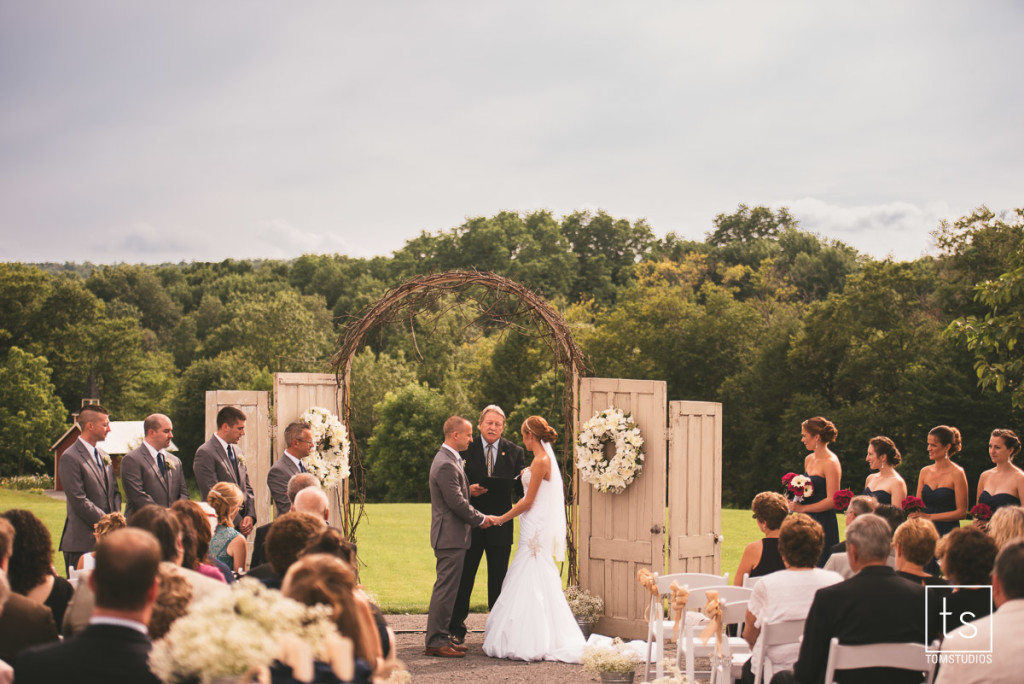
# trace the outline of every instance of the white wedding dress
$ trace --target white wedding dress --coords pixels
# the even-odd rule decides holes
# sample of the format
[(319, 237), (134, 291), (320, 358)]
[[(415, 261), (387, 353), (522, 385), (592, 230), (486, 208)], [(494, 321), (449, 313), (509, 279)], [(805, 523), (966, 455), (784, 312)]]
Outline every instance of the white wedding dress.
[[(519, 517), (520, 523), (519, 543), (503, 584), (500, 595), (487, 619), (483, 651), (490, 657), (531, 661), (550, 660), (579, 663), (585, 640), (564, 597), (560, 573), (552, 557), (564, 558), (566, 527), (563, 487), (556, 460), (549, 444), (543, 443), (552, 463), (550, 479), (541, 482), (533, 506)], [(523, 488), (529, 488), (531, 471), (523, 472)]]

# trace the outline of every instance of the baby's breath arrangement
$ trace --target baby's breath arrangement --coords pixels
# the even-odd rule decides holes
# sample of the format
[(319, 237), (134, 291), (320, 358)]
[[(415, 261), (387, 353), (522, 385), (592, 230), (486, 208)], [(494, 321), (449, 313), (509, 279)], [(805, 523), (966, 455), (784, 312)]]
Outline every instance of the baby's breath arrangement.
[(665, 662), (665, 669), (666, 673), (664, 676), (651, 681), (650, 684), (687, 684), (687, 680), (685, 676), (676, 666), (674, 662)]
[(568, 604), (574, 617), (591, 621), (595, 621), (603, 614), (604, 608), (604, 603), (602, 598), (590, 594), (587, 590), (583, 589), (577, 585), (571, 585), (565, 589), (564, 593)]
[(167, 635), (154, 643), (149, 659), (150, 669), (164, 684), (174, 684), (197, 679), (204, 684), (208, 684), (221, 677), (235, 677), (243, 675), (254, 667), (272, 664), (279, 650), (278, 637), (285, 634), (295, 635), (311, 646), (315, 657), (324, 658), (326, 653), (321, 652), (326, 636), (336, 630), (327, 606), (310, 607), (283, 596), (279, 591), (264, 588), (257, 580), (242, 579), (229, 591), (210, 596), (196, 603), (188, 614), (175, 621)]
[(640, 662), (640, 658), (634, 650), (620, 639), (615, 637), (609, 645), (590, 644), (584, 647), (581, 661), (584, 671), (593, 676), (599, 676), (604, 672), (627, 673), (634, 672), (636, 667)]

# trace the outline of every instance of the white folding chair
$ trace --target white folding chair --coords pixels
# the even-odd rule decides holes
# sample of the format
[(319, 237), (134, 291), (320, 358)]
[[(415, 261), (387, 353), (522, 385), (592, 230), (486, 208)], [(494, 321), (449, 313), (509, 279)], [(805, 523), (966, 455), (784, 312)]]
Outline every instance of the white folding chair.
[[(685, 670), (687, 682), (694, 682), (695, 662), (696, 657), (711, 657), (717, 654), (716, 643), (713, 636), (706, 645), (698, 638), (705, 626), (699, 625), (683, 630), (684, 644), (677, 644), (677, 667)], [(733, 656), (737, 657), (740, 668), (752, 651), (744, 638), (723, 636), (723, 666), (718, 668), (715, 657), (712, 658), (711, 683), (725, 676), (722, 682), (731, 682), (733, 677), (738, 677), (739, 672), (733, 670)], [(748, 604), (747, 599), (730, 601), (728, 597), (720, 596), (723, 614), (723, 633), (726, 626), (744, 622)], [(741, 587), (722, 587), (718, 589), (745, 590)], [(680, 663), (685, 658), (684, 668)], [(691, 592), (691, 602), (695, 592)], [(703, 608), (703, 603), (698, 605)]]
[(835, 684), (834, 674), (836, 670), (842, 670), (872, 667), (888, 667), (918, 671), (925, 674), (925, 684), (931, 684), (938, 664), (929, 662), (924, 644), (916, 643), (882, 643), (858, 645), (840, 645), (837, 638), (831, 639), (824, 681), (827, 684)]
[[(664, 575), (654, 575), (659, 594), (658, 598), (651, 595), (649, 605), (647, 644), (644, 677), (644, 682), (648, 681), (652, 662), (656, 662), (656, 677), (661, 678), (664, 674), (663, 660), (665, 638), (672, 636), (674, 629), (674, 621), (665, 619), (663, 598), (671, 595), (671, 586), (673, 582), (688, 589), (691, 593), (703, 586), (720, 586), (728, 583), (728, 573), (720, 575), (701, 573), (676, 573)], [(691, 598), (687, 609), (696, 609), (697, 605)], [(704, 594), (699, 597), (701, 608), (704, 604)], [(677, 643), (677, 651), (681, 646)]]
[(743, 587), (750, 588), (752, 589), (764, 576), (750, 577), (749, 573), (744, 573), (742, 584)]
[[(729, 585), (714, 585), (690, 590), (690, 594), (688, 606), (697, 611), (702, 610), (706, 603), (706, 592), (710, 590), (718, 591), (719, 599), (732, 603), (749, 601), (752, 596), (752, 589), (745, 587), (740, 587)], [(741, 614), (738, 621), (724, 621), (724, 626), (737, 624), (737, 635), (742, 636), (742, 628), (745, 622), (745, 614)]]
[(760, 655), (757, 661), (752, 663), (752, 672), (754, 676), (754, 684), (759, 684), (770, 681), (774, 674), (775, 666), (767, 655), (769, 647), (801, 642), (805, 623), (805, 619), (797, 619), (765, 623), (759, 634), (758, 639), (761, 643)]

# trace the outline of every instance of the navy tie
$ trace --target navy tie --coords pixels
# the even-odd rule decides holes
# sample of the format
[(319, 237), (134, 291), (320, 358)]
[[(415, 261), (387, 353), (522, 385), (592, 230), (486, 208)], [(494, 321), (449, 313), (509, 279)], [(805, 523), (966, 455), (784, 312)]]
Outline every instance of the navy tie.
[(167, 469), (165, 456), (162, 452), (158, 452), (157, 457), (160, 474), (163, 476), (166, 476)]
[(104, 469), (104, 465), (100, 457), (98, 452), (98, 448), (94, 448), (94, 454), (96, 462), (100, 470), (103, 471)]
[(298, 464), (300, 472), (304, 473), (307, 472), (305, 467), (302, 461), (300, 459), (298, 463)]

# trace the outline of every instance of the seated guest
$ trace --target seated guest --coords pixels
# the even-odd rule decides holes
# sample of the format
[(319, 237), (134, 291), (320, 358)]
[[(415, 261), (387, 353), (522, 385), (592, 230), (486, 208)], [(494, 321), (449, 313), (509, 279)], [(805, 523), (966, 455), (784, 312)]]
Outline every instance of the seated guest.
[(22, 653), (14, 663), (17, 684), (52, 684), (59, 681), (80, 684), (158, 684), (159, 680), (149, 671), (147, 660), (151, 645), (147, 632), (147, 625), (158, 591), (157, 575), (161, 559), (160, 546), (150, 533), (138, 529), (122, 529), (109, 534), (95, 545), (95, 567), (86, 580), (95, 593), (95, 610), (87, 628), (78, 636), (57, 644), (39, 647)]
[(10, 585), (13, 591), (50, 608), (55, 624), (60, 624), (74, 590), (67, 580), (56, 575), (52, 567), (53, 551), (50, 533), (44, 524), (32, 513), (26, 510), (8, 510), (1, 515), (13, 525), (15, 532), (14, 543), (7, 572)]
[(940, 666), (936, 684), (1018, 684), (1024, 672), (1024, 649), (1020, 649), (1019, 638), (1024, 628), (1024, 539), (1019, 538), (1006, 544), (996, 558), (992, 584), (993, 600), (997, 608), (996, 612), (970, 623), (976, 631), (955, 629), (943, 642), (941, 650), (954, 652), (977, 649), (979, 644), (992, 645), (991, 659), (951, 659)]
[(1004, 506), (995, 512), (989, 522), (987, 530), (995, 542), (998, 548), (1002, 549), (1007, 543), (1020, 537), (1024, 537), (1024, 507), (1018, 506)]
[[(845, 516), (844, 527), (848, 527), (853, 520), (859, 515), (868, 513), (872, 513), (879, 502), (876, 498), (866, 495), (857, 495), (852, 498), (845, 512)], [(839, 554), (845, 557), (846, 547), (846, 543), (844, 541), (832, 546), (829, 552), (829, 557)]]
[(329, 503), (326, 493), (319, 487), (308, 487), (298, 492), (295, 498), (292, 510), (300, 512), (308, 513), (322, 519), (326, 523), (328, 523), (330, 514)]
[[(886, 504), (876, 504), (872, 513), (882, 518), (890, 525), (890, 532), (894, 531), (905, 519), (905, 515), (902, 510), (894, 506)], [(837, 572), (845, 579), (849, 579), (854, 573), (850, 565), (848, 554), (844, 553), (831, 556), (824, 568)], [(895, 569), (896, 565), (895, 556), (892, 552), (886, 564)]]
[(14, 526), (5, 518), (0, 517), (0, 580), (7, 589), (7, 597), (0, 612), (0, 659), (10, 664), (21, 651), (29, 647), (59, 640), (58, 633), (49, 608), (11, 591), (6, 575), (15, 536)]
[[(963, 620), (970, 621), (990, 614), (992, 610), (989, 588), (964, 588), (964, 585), (991, 585), (991, 575), (998, 549), (994, 541), (979, 528), (971, 526), (954, 529), (940, 541), (941, 566), (950, 585), (954, 585), (946, 600), (931, 601), (929, 606), (934, 620), (933, 624), (937, 627), (941, 624), (941, 612), (948, 612), (956, 616), (970, 614)], [(933, 633), (932, 637), (943, 635)]]
[(217, 513), (218, 523), (213, 533), (210, 546), (210, 552), (213, 557), (228, 565), (236, 573), (245, 572), (247, 547), (245, 537), (234, 528), (234, 519), (238, 514), (244, 501), (241, 490), (231, 482), (218, 482), (209, 491), (207, 501)]
[(751, 506), (754, 518), (763, 536), (761, 540), (749, 543), (744, 550), (734, 580), (735, 585), (742, 586), (745, 574), (751, 577), (760, 577), (784, 569), (784, 565), (779, 552), (779, 528), (789, 512), (787, 501), (784, 496), (775, 492), (761, 492), (754, 497)]
[[(129, 529), (137, 528), (147, 531), (157, 539), (165, 567), (183, 576), (192, 588), (193, 600), (197, 601), (212, 594), (229, 590), (226, 585), (187, 568), (180, 567), (184, 557), (184, 547), (181, 537), (181, 528), (177, 517), (170, 509), (155, 505), (147, 505), (135, 513), (129, 521)], [(66, 636), (76, 634), (86, 627), (93, 610), (95, 598), (87, 580), (88, 571), (83, 571), (80, 577), (79, 585), (69, 606), (63, 625), (63, 632)]]
[(159, 590), (148, 626), (148, 632), (151, 639), (156, 640), (162, 638), (169, 630), (173, 622), (187, 613), (191, 603), (193, 594), (191, 586), (182, 574), (175, 569), (171, 564), (162, 563), (159, 572)]
[[(3, 609), (11, 593), (10, 587), (6, 577), (6, 573), (0, 571), (0, 615), (2, 615)], [(11, 684), (13, 681), (13, 668), (4, 660), (0, 658), (0, 684)]]
[(322, 520), (310, 514), (297, 511), (292, 511), (275, 519), (267, 535), (266, 545), (269, 562), (252, 570), (249, 575), (259, 580), (269, 588), (279, 589), (284, 576), (288, 568), (298, 557), (303, 548), (327, 527)]
[(177, 517), (182, 527), (185, 550), (182, 567), (188, 568), (217, 581), (226, 582), (224, 576), (216, 566), (208, 562), (209, 548), (212, 537), (212, 531), (206, 520), (206, 515), (196, 502), (188, 500), (177, 500), (170, 506), (171, 510)]
[[(898, 576), (887, 564), (890, 553), (891, 529), (885, 520), (873, 514), (866, 514), (857, 518), (847, 529), (847, 551), (854, 574), (850, 579), (818, 590), (815, 594), (808, 614), (798, 657), (792, 672), (781, 672), (772, 677), (772, 684), (800, 683), (815, 684), (823, 681), (831, 640), (834, 636), (842, 644), (863, 644), (896, 642), (925, 643), (925, 589)], [(899, 684), (922, 681), (920, 673), (889, 668), (860, 668), (843, 672), (840, 681), (850, 684), (874, 684), (884, 681)]]
[[(308, 487), (320, 487), (320, 483), (316, 476), (307, 472), (301, 472), (292, 476), (288, 481), (286, 493), (289, 500), (293, 506), (298, 492)], [(251, 567), (256, 567), (266, 562), (265, 541), (267, 533), (272, 523), (268, 523), (255, 528), (253, 551), (250, 564)]]
[[(127, 522), (124, 516), (118, 512), (105, 514), (94, 526), (93, 537), (97, 541), (108, 533), (127, 526)], [(93, 552), (87, 552), (81, 556), (77, 564), (76, 569), (81, 570), (85, 569), (90, 570), (94, 567), (94, 556)]]
[[(815, 567), (824, 542), (824, 533), (820, 525), (806, 514), (797, 513), (785, 519), (781, 526), (778, 547), (786, 569), (767, 576), (754, 586), (748, 607), (743, 635), (752, 648), (753, 656), (744, 664), (742, 682), (754, 682), (759, 673), (752, 671), (752, 664), (759, 661), (763, 644), (758, 638), (765, 624), (786, 620), (805, 619), (816, 590), (843, 580), (837, 573)], [(791, 669), (798, 655), (798, 644), (772, 646), (767, 653), (775, 671)]]
[(915, 518), (904, 522), (897, 527), (893, 540), (897, 574), (911, 581), (924, 585), (947, 585), (946, 580), (929, 574), (922, 568), (934, 557), (936, 544), (939, 538), (937, 530), (929, 519)]
[[(324, 554), (310, 554), (294, 563), (289, 569), (282, 586), (282, 593), (286, 596), (307, 605), (326, 605), (331, 607), (334, 620), (341, 635), (352, 640), (357, 661), (357, 681), (369, 681), (369, 671), (377, 668), (382, 655), (375, 625), (367, 605), (357, 597), (354, 573), (348, 565), (336, 557)], [(360, 673), (365, 679), (359, 680)]]

